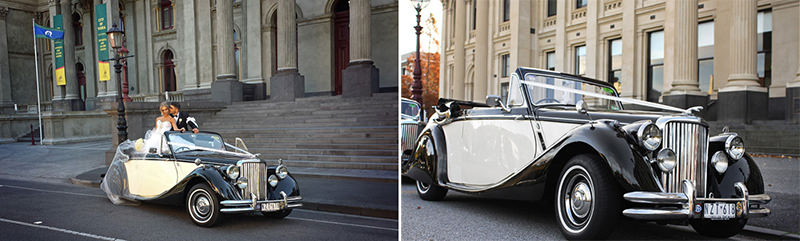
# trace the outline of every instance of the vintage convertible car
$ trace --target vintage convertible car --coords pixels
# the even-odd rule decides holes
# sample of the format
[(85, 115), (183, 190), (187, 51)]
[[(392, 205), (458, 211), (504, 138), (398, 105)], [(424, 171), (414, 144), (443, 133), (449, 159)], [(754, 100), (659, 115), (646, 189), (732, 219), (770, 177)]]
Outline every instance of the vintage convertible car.
[(401, 118), (400, 122), (401, 128), (401, 134), (400, 138), (401, 148), (401, 167), (406, 168), (410, 157), (413, 150), (415, 141), (421, 131), (425, 125), (425, 114), (420, 103), (410, 99), (405, 98), (401, 98)]
[(681, 109), (649, 102), (618, 97), (614, 87), (604, 82), (573, 75), (519, 67), (511, 77), (508, 100), (504, 101), (496, 96), (488, 96), (486, 104), (464, 101), (441, 99), (435, 113), (417, 140), (410, 167), (405, 174), (416, 180), (418, 195), (425, 200), (442, 200), (450, 190), (516, 199), (552, 200), (560, 228), (564, 236), (571, 239), (601, 238), (611, 234), (620, 215), (635, 219), (691, 225), (700, 234), (725, 237), (737, 234), (750, 218), (767, 216), (771, 211), (763, 206), (771, 200), (765, 192), (760, 170), (745, 150), (742, 138), (729, 132), (710, 137), (707, 123), (694, 113), (702, 108)]
[(271, 165), (269, 161), (259, 159), (256, 155), (249, 153), (241, 139), (236, 138), (236, 146), (225, 143), (219, 133), (205, 132), (195, 133), (165, 132), (160, 148), (153, 148), (144, 153), (136, 152), (130, 147), (122, 144), (105, 177), (102, 187), (113, 201), (148, 201), (162, 203), (185, 204), (192, 221), (199, 226), (214, 226), (221, 214), (262, 212), (267, 217), (282, 218), (290, 214), (293, 208), (301, 207), (298, 184), (280, 160)]

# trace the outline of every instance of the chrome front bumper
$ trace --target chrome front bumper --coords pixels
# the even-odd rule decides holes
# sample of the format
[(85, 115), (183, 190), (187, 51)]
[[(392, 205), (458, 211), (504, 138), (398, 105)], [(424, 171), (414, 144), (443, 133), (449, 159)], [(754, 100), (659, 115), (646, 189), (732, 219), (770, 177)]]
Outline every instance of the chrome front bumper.
[(280, 209), (276, 211), (293, 208), (301, 207), (302, 203), (299, 202), (302, 200), (302, 196), (296, 196), (288, 197), (284, 192), (280, 192), (282, 199), (276, 200), (257, 200), (256, 196), (251, 194), (251, 199), (245, 200), (229, 200), (221, 201), (220, 204), (224, 207), (220, 209), (220, 212), (225, 213), (237, 213), (246, 212), (261, 211), (260, 205), (268, 203), (280, 203)]
[[(696, 219), (703, 218), (704, 213), (702, 204), (706, 202), (722, 202), (737, 203), (736, 218), (764, 217), (770, 214), (770, 209), (761, 206), (770, 202), (771, 198), (768, 194), (764, 194), (750, 195), (745, 185), (740, 182), (735, 183), (735, 187), (741, 195), (741, 198), (696, 198), (696, 193), (694, 185), (689, 180), (682, 180), (683, 193), (644, 192), (640, 191), (630, 192), (624, 194), (624, 198), (629, 201), (636, 203), (659, 205), (670, 205), (670, 206), (647, 208), (631, 208), (623, 210), (623, 214), (628, 217), (636, 219), (651, 220), (692, 219)], [(681, 208), (676, 208), (679, 204)]]

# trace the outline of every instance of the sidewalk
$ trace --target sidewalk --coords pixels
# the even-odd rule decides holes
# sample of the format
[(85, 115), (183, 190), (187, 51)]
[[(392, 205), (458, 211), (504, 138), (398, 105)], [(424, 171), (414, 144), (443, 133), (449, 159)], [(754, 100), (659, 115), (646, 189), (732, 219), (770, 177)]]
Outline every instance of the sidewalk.
[[(308, 209), (377, 217), (398, 218), (398, 185), (396, 172), (389, 171), (364, 173), (352, 170), (337, 170), (314, 168), (290, 168), (290, 172), (297, 178), (303, 198), (304, 209)], [(101, 180), (100, 175), (105, 173), (106, 169), (104, 157), (111, 145), (106, 142), (94, 142), (53, 146), (32, 146), (28, 143), (13, 143), (0, 145), (0, 165), (5, 166), (0, 171), (0, 176), (16, 179), (62, 183), (69, 182), (75, 184), (98, 187)]]

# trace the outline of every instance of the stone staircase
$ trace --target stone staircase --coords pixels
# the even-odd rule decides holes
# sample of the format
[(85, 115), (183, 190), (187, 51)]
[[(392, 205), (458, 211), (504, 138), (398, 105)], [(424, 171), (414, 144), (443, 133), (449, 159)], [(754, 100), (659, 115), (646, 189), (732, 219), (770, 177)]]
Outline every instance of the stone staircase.
[(713, 136), (721, 133), (724, 126), (728, 126), (730, 132), (735, 132), (743, 138), (747, 152), (780, 155), (788, 154), (789, 155), (800, 156), (800, 125), (796, 124), (788, 123), (782, 120), (756, 120), (751, 123), (747, 124), (736, 122), (712, 121), (708, 122), (710, 130), (709, 134)]
[(251, 153), (261, 153), (261, 159), (283, 159), (293, 173), (321, 176), (338, 176), (354, 178), (364, 177), (396, 182), (398, 166), (398, 113), (397, 93), (378, 93), (372, 97), (346, 98), (339, 96), (311, 97), (298, 99), (294, 102), (252, 101), (235, 103), (218, 112), (214, 117), (208, 120), (199, 120), (201, 130), (218, 132), (232, 145), (235, 137), (243, 138)]

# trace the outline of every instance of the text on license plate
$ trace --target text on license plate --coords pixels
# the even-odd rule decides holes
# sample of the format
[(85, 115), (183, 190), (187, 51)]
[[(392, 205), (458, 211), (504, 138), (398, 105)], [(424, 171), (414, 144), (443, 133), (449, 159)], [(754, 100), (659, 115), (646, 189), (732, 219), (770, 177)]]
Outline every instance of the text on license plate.
[(703, 217), (706, 219), (724, 219), (726, 220), (731, 218), (735, 218), (736, 212), (736, 207), (735, 203), (713, 202), (715, 203), (704, 203), (705, 208)]
[(261, 205), (261, 211), (268, 211), (266, 212), (272, 211), (276, 211), (281, 209), (281, 203), (265, 203)]

